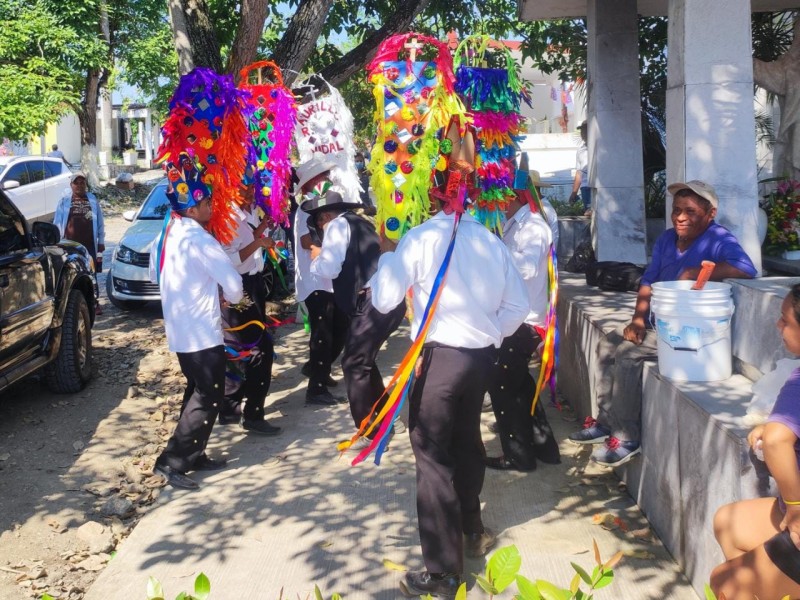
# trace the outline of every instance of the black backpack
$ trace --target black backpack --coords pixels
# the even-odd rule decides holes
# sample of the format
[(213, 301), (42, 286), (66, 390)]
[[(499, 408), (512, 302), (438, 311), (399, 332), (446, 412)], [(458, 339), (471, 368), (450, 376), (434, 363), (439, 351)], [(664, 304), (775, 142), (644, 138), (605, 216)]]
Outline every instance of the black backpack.
[(591, 264), (586, 270), (586, 281), (587, 285), (596, 286), (605, 291), (637, 291), (639, 288), (644, 269), (632, 263), (611, 261), (602, 261)]
[(585, 273), (590, 266), (596, 262), (591, 240), (587, 240), (579, 244), (576, 248), (573, 255), (567, 262), (564, 268), (567, 271), (573, 273)]

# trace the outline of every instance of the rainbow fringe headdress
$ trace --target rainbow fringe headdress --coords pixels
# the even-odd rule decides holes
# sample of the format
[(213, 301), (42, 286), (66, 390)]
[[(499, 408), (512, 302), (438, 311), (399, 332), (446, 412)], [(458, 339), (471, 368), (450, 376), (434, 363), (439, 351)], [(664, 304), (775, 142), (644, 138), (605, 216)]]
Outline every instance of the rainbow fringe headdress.
[(356, 149), (353, 140), (354, 127), (352, 114), (339, 91), (316, 73), (297, 84), (294, 89), (300, 89), (306, 91), (303, 103), (297, 106), (297, 119), (295, 129), (295, 139), (299, 156), (299, 163), (304, 163), (316, 157), (331, 162), (336, 165), (331, 171), (331, 179), (344, 189), (349, 201), (358, 201), (361, 191), (361, 186), (355, 164)]
[[(381, 44), (374, 58), (367, 68), (376, 104), (375, 120), (377, 132), (369, 166), (371, 174), (371, 185), (376, 197), (377, 223), (390, 239), (398, 239), (409, 229), (425, 220), (429, 216), (430, 203), (428, 192), (433, 169), (439, 159), (439, 130), (447, 125), (453, 115), (464, 115), (465, 108), (454, 92), (455, 79), (452, 68), (452, 58), (446, 45), (430, 37), (413, 33), (391, 36)], [(411, 61), (417, 53), (413, 48), (405, 60), (400, 60), (409, 47), (419, 48), (421, 42), (428, 50), (433, 49), (435, 53), (433, 60)]]
[[(169, 178), (175, 188), (188, 189), (200, 183), (211, 189), (212, 215), (207, 229), (222, 243), (229, 243), (233, 236), (233, 217), (231, 203), (241, 203), (239, 191), (245, 168), (245, 158), (242, 145), (246, 130), (243, 114), (245, 95), (237, 90), (230, 75), (220, 75), (209, 69), (197, 67), (181, 78), (169, 104), (170, 112), (162, 128), (163, 141), (158, 151), (156, 160), (165, 164)], [(200, 182), (189, 181), (181, 173), (200, 173)], [(180, 167), (181, 163), (191, 163), (194, 168), (186, 170)]]
[[(270, 61), (258, 61), (240, 70), (240, 87), (248, 92), (247, 119), (250, 139), (247, 143), (248, 163), (254, 167), (254, 182), (256, 204), (277, 224), (288, 224), (289, 200), (289, 184), (291, 176), (291, 154), (296, 115), (296, 107), (293, 95), (284, 85), (281, 71), (275, 63)], [(271, 79), (262, 80), (262, 69), (271, 69)]]
[[(525, 131), (524, 118), (520, 113), (520, 102), (523, 98), (529, 103), (528, 95), (518, 76), (518, 66), (507, 47), (484, 36), (471, 36), (464, 39), (458, 47), (455, 54), (456, 78), (455, 88), (466, 106), (477, 133), (475, 190), (473, 194), (473, 205), (471, 210), (476, 218), (496, 234), (501, 235), (505, 209), (509, 200), (515, 195), (512, 188), (518, 142)], [(502, 67), (490, 68), (483, 66), (490, 54), (501, 59)]]

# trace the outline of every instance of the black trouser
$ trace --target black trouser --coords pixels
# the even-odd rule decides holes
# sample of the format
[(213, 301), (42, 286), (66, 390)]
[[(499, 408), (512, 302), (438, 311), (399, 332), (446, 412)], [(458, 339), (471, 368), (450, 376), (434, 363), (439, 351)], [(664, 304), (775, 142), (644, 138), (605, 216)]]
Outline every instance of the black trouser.
[(370, 414), (371, 409), (385, 389), (383, 379), (376, 363), (376, 358), (381, 346), (401, 323), (405, 313), (405, 303), (401, 302), (397, 307), (385, 315), (375, 309), (371, 301), (371, 292), (368, 290), (358, 296), (355, 313), (351, 315), (342, 358), (342, 365), (350, 408), (356, 427), (359, 427), (363, 419)]
[[(239, 331), (223, 331), (225, 342), (230, 348), (238, 352), (256, 350), (254, 354), (243, 360), (228, 360), (225, 381), (225, 398), (221, 413), (228, 416), (243, 416), (245, 420), (263, 421), (265, 400), (270, 386), (274, 351), (273, 340), (269, 331), (253, 324)], [(222, 324), (224, 329), (234, 328), (252, 321), (265, 322), (266, 288), (261, 274), (242, 276), (244, 291), (252, 301), (252, 305), (237, 311), (230, 306), (222, 308)], [(244, 408), (240, 404), (246, 398)]]
[(157, 464), (165, 464), (181, 472), (185, 472), (191, 470), (196, 460), (204, 453), (212, 429), (224, 397), (225, 359), (224, 347), (222, 345), (190, 353), (177, 353), (180, 366), (187, 381), (178, 424), (165, 449), (157, 460)]
[(475, 349), (460, 349), (441, 346), (427, 347), (423, 349), (422, 375), (414, 384), (410, 399), (409, 427), (411, 443), (416, 459), (417, 509), (421, 548), (426, 569), (433, 573), (463, 573), (463, 534), (483, 532), (479, 495), (483, 485), (485, 468), (484, 463), (485, 452), (480, 433), (480, 418), (483, 399), (496, 355), (495, 348)]
[(310, 330), (309, 349), (310, 356), (308, 366), (310, 373), (308, 388), (309, 393), (315, 394), (327, 391), (326, 382), (331, 372), (332, 365), (344, 348), (345, 340), (349, 324), (349, 316), (336, 306), (333, 293), (318, 290), (311, 293), (304, 301), (307, 309)]
[(529, 370), (529, 362), (541, 339), (528, 325), (523, 324), (510, 336), (504, 339), (499, 352), (499, 359), (493, 370), (493, 376), (489, 388), (493, 409), (498, 426), (498, 433), (504, 455), (520, 469), (535, 469), (537, 457), (544, 462), (552, 464), (560, 462), (559, 448), (547, 419), (541, 395), (533, 416), (530, 411), (535, 392), (536, 384)]

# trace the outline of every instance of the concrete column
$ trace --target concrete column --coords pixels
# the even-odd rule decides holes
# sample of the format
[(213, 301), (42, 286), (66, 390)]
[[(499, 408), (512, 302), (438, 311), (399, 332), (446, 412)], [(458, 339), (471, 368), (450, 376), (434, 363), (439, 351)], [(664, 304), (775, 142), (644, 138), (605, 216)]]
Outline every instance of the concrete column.
[(589, 123), (588, 130), (589, 178), (593, 192), (593, 243), (598, 260), (625, 261), (646, 264), (646, 233), (644, 203), (640, 89), (639, 82), (637, 0), (588, 0), (587, 12), (588, 38)]
[[(758, 213), (755, 126), (753, 104), (753, 86), (750, 0), (669, 0), (669, 53), (667, 103), (667, 183), (698, 179), (708, 182), (715, 187), (720, 200), (717, 221), (734, 233), (757, 267), (761, 271), (761, 254), (757, 231)], [(667, 198), (668, 222), (671, 199)]]
[(153, 153), (152, 117), (149, 107), (146, 111), (144, 126), (144, 135), (145, 157), (148, 169), (152, 167)]

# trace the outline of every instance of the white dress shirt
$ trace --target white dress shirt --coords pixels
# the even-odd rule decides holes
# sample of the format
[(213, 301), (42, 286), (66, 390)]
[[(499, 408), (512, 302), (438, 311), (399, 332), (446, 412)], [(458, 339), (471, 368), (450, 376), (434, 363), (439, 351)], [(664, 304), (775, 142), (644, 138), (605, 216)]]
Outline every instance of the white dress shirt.
[(526, 203), (504, 225), (503, 242), (508, 248), (514, 263), (524, 281), (529, 301), (530, 310), (525, 319), (526, 324), (544, 326), (547, 312), (548, 298), (548, 259), (552, 237), (552, 232), (549, 225), (540, 213), (532, 211)]
[(298, 208), (295, 214), (294, 229), (295, 275), (295, 291), (297, 300), (302, 303), (313, 291), (320, 291), (333, 292), (332, 279), (313, 274), (311, 270), (311, 252), (301, 247), (300, 238), (309, 232), (307, 221), (309, 214)]
[[(472, 217), (465, 213), (461, 218), (452, 257), (442, 293), (426, 341), (461, 348), (499, 347), (503, 338), (516, 331), (530, 310), (523, 282), (502, 242)], [(434, 281), (445, 256), (453, 228), (454, 216), (441, 212), (424, 223), (412, 229), (402, 237), (395, 252), (382, 254), (377, 271), (368, 284), (372, 289), (372, 303), (377, 310), (386, 314), (401, 302), (410, 287), (413, 295), (413, 317), (410, 336), (415, 340)]]
[(317, 258), (312, 261), (310, 269), (313, 274), (333, 280), (337, 278), (341, 271), (350, 241), (350, 232), (349, 223), (342, 214), (338, 215), (327, 224), (324, 230), (323, 242), (320, 253)]
[(258, 227), (259, 221), (255, 211), (247, 212), (237, 206), (232, 206), (236, 221), (236, 229), (234, 238), (231, 243), (222, 247), (239, 274), (256, 275), (264, 269), (264, 260), (263, 249), (259, 247), (249, 256), (242, 260), (239, 252), (254, 241), (254, 227)]
[(558, 249), (559, 237), (558, 215), (555, 209), (552, 205), (546, 198), (542, 197), (541, 200), (544, 210), (544, 215), (552, 233), (552, 242), (556, 249)]
[[(195, 352), (223, 344), (223, 337), (218, 286), (222, 287), (224, 298), (230, 303), (238, 303), (243, 297), (242, 279), (218, 241), (193, 219), (175, 217), (164, 245), (164, 260), (160, 282), (161, 300), (169, 351), (185, 353)], [(151, 260), (151, 278), (157, 259), (158, 240), (152, 245)]]

